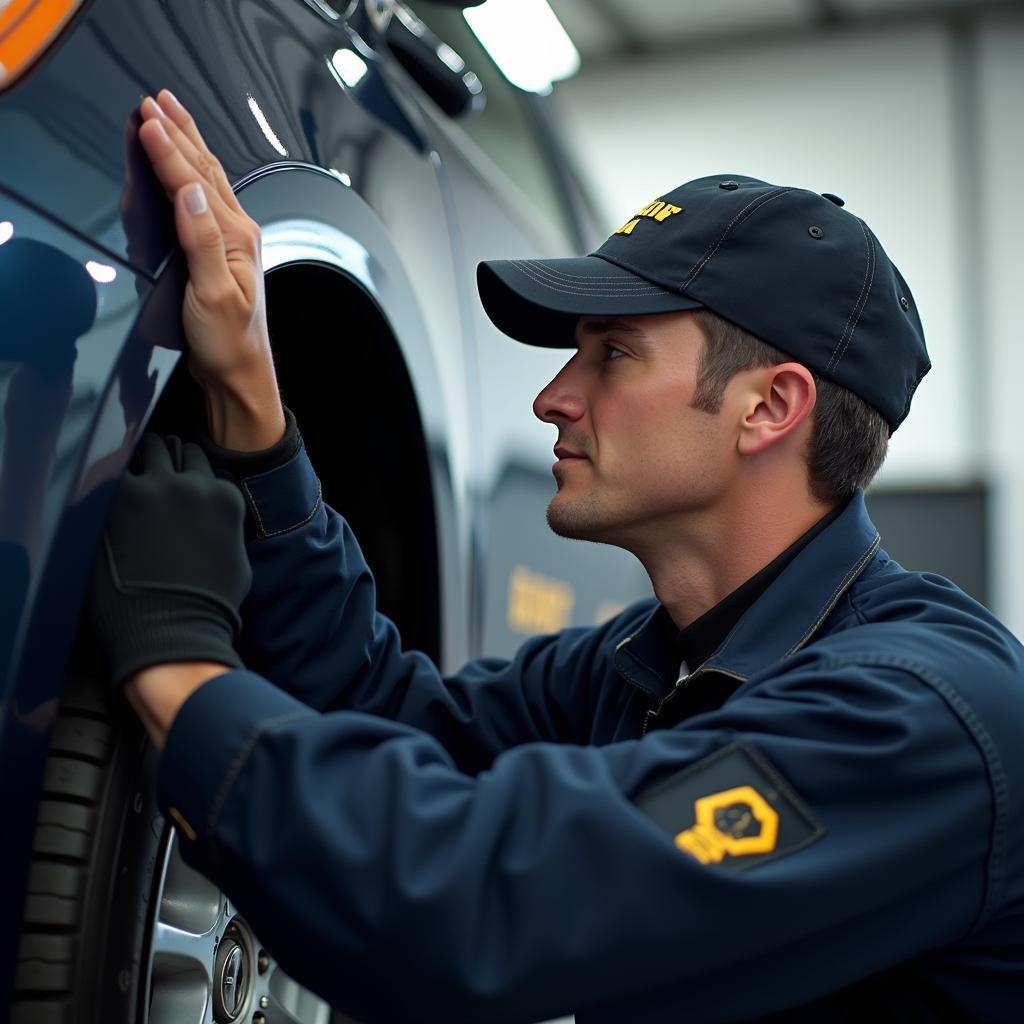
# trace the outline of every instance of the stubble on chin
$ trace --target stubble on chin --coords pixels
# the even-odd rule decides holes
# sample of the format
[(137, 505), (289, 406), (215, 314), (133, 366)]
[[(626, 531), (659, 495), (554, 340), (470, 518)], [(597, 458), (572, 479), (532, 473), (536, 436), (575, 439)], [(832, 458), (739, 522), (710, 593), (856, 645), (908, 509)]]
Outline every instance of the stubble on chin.
[(601, 517), (595, 501), (589, 496), (570, 502), (560, 501), (557, 492), (547, 507), (546, 517), (549, 528), (557, 535), (567, 539), (598, 540), (601, 530)]

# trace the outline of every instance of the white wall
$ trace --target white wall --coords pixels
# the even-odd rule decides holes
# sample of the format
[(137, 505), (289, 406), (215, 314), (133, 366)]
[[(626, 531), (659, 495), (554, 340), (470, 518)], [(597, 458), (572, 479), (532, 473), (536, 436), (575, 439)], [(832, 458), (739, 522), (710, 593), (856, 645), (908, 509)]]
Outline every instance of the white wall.
[[(1024, 131), (1021, 108), (1024, 97), (1024, 19), (987, 23), (979, 34), (979, 96), (982, 176), (979, 185), (984, 241), (980, 271), (981, 291), (978, 308), (986, 343), (984, 347), (985, 390), (982, 399), (987, 439), (986, 454), (996, 492), (993, 527), (997, 554), (994, 575), (994, 607), (1020, 636), (1024, 636), (1024, 420), (1024, 345), (1022, 287), (1024, 223), (1020, 181), (1024, 168)], [(971, 353), (977, 340), (968, 326), (960, 344)]]
[[(996, 198), (1013, 193), (1013, 179), (1024, 167), (1019, 103), (1024, 96), (1023, 20), (984, 27), (969, 49), (979, 63), (978, 106), (985, 110), (975, 129), (984, 141), (985, 178), (965, 181), (964, 145), (971, 145), (972, 133), (964, 131), (963, 47), (941, 23), (724, 47), (649, 60), (643, 66), (603, 64), (559, 85), (555, 93), (564, 126), (611, 230), (646, 202), (687, 179), (720, 172), (744, 174), (843, 196), (848, 209), (867, 220), (910, 284), (922, 315), (933, 368), (915, 395), (912, 413), (894, 436), (880, 482), (956, 483), (985, 478), (996, 487), (994, 608), (1020, 636), (1024, 634), (1024, 537), (1018, 542), (1012, 525), (1024, 523), (1024, 460), (1018, 452), (1024, 429), (1014, 428), (1012, 399), (1023, 373), (1006, 374), (1011, 362), (1024, 372), (1024, 355), (1013, 344), (1015, 285), (1021, 263), (1013, 248), (1024, 235), (1019, 206), (1010, 214)], [(984, 337), (978, 337), (978, 302), (963, 292), (973, 270), (987, 285)], [(970, 232), (992, 272), (965, 265)], [(966, 212), (983, 209), (984, 227), (973, 230)]]

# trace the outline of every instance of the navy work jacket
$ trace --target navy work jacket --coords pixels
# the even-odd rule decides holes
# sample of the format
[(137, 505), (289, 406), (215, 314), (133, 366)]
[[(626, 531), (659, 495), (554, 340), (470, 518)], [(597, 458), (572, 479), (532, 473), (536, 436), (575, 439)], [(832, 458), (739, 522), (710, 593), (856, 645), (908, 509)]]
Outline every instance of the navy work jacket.
[(529, 639), (512, 660), (478, 659), (447, 678), (421, 653), (402, 651), (394, 625), (375, 610), (374, 582), (348, 525), (322, 501), (315, 473), (302, 447), (285, 465), (240, 481), (249, 506), (254, 585), (243, 607), (242, 670), (229, 670), (195, 691), (171, 727), (159, 770), (160, 803), (178, 826), (185, 859), (222, 885), (287, 973), (361, 1021), (530, 1022), (574, 1012), (580, 1024), (711, 1021), (1019, 1021), (1024, 1019), (1024, 651), (1006, 628), (945, 578), (906, 571), (886, 556), (860, 494), (784, 568), (709, 659), (678, 685), (672, 622), (652, 599), (634, 605), (603, 625)]

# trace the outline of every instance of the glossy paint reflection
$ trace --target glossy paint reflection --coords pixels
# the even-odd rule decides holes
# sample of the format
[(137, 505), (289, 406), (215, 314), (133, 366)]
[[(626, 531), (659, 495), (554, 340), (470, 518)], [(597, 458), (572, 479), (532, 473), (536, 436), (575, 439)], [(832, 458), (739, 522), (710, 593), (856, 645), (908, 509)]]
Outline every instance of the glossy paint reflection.
[[(42, 583), (58, 533), (74, 518), (67, 511), (89, 496), (102, 480), (84, 461), (100, 396), (109, 391), (118, 398), (119, 444), (143, 422), (156, 390), (139, 386), (129, 359), (121, 359), (121, 352), (147, 287), (132, 274), (0, 195), (0, 217), (13, 226), (11, 238), (0, 246), (0, 309), (4, 328), (0, 334), (0, 559), (3, 563), (3, 610), (0, 614), (0, 668), (7, 672), (20, 635), (30, 624), (21, 621), (23, 606), (30, 604), (33, 618), (45, 615), (39, 602), (46, 596)], [(90, 558), (93, 544), (90, 538), (72, 561)], [(48, 645), (49, 652), (65, 651), (69, 636)], [(22, 709), (34, 700), (26, 691), (17, 697)], [(71, 572), (70, 564), (60, 564), (60, 572)], [(117, 479), (121, 466), (105, 479)], [(40, 673), (33, 673), (33, 680), (40, 685)]]
[[(0, 193), (0, 221), (13, 225), (8, 240), (0, 246), (0, 799), (6, 822), (2, 862), (6, 884), (0, 888), (0, 922), (17, 922), (22, 912), (22, 885), (49, 733), (64, 686), (67, 661), (102, 522), (140, 424), (149, 411), (132, 363), (121, 356), (148, 285), (127, 269)], [(121, 453), (107, 466), (89, 463), (88, 451), (104, 401), (108, 399)], [(12, 964), (15, 931), (0, 929), (0, 956), (5, 964)], [(86, 270), (89, 263), (114, 270), (113, 279), (101, 284)], [(0, 976), (0, 1005), (6, 1005), (6, 978)]]
[[(51, 56), (0, 102), (0, 138), (4, 139), (0, 186), (52, 213), (58, 220), (144, 272), (155, 275), (174, 242), (165, 209), (148, 204), (146, 192), (162, 197), (134, 138), (134, 113), (141, 95), (167, 85), (180, 97), (203, 127), (232, 181), (241, 180), (251, 169), (284, 158), (350, 170), (351, 155), (373, 137), (373, 125), (386, 125), (422, 155), (426, 149), (415, 106), (407, 102), (374, 51), (375, 31), (359, 8), (347, 18), (329, 19), (321, 9), (303, 4), (238, 0), (228, 3), (159, 3), (154, 0), (100, 0), (86, 7)], [(332, 60), (338, 52), (348, 53), (345, 82)], [(104, 70), (83, 88), (83, 72), (99, 66)], [(354, 80), (355, 60), (366, 70)]]
[(33, 548), (41, 524), (45, 486), (56, 452), (56, 440), (72, 395), (72, 377), (79, 339), (93, 326), (97, 308), (96, 284), (84, 266), (48, 243), (18, 236), (0, 247), (0, 309), (5, 323), (0, 339), (0, 364), (4, 364), (2, 447), (0, 451), (0, 543)]

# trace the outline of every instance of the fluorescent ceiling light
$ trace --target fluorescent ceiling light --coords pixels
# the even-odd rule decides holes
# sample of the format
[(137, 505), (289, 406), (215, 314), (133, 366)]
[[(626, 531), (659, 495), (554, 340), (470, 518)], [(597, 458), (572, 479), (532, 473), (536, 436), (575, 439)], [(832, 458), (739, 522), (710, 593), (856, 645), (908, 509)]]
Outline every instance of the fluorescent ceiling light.
[(505, 76), (515, 85), (527, 91), (545, 93), (551, 91), (552, 82), (570, 77), (580, 66), (579, 53), (546, 0), (488, 0), (483, 5), (463, 11), (464, 16), (475, 34)]
[(255, 99), (251, 94), (247, 94), (247, 101), (250, 111), (270, 145), (283, 157), (288, 157), (288, 152), (272, 129), (266, 117)]
[(441, 42), (436, 49), (437, 56), (453, 73), (460, 74), (465, 70), (465, 62), (457, 52), (445, 43)]
[(356, 86), (366, 74), (368, 70), (368, 65), (361, 57), (352, 50), (343, 48), (336, 50), (331, 60), (331, 64), (334, 70), (347, 87), (351, 88)]
[(94, 261), (87, 261), (85, 267), (87, 271), (93, 279), (99, 283), (104, 284), (113, 282), (116, 278), (116, 268)]

